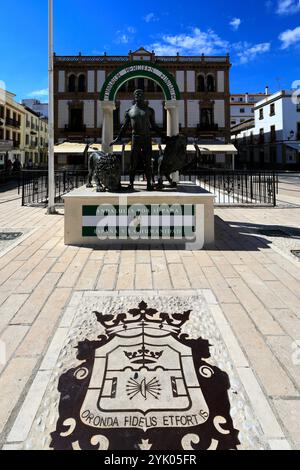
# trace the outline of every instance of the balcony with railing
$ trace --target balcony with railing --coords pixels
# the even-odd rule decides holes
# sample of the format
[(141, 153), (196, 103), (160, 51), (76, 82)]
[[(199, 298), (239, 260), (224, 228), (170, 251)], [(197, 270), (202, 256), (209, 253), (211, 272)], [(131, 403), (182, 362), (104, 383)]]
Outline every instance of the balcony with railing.
[(21, 125), (21, 124), (18, 120), (11, 118), (7, 117), (6, 120), (6, 126), (8, 126), (12, 127), (17, 128), (19, 129)]
[(214, 123), (211, 124), (207, 123), (199, 123), (197, 126), (197, 130), (201, 132), (204, 131), (206, 131), (215, 132), (219, 130), (219, 125)]
[(64, 131), (67, 132), (73, 133), (80, 132), (86, 132), (86, 125), (85, 125), (81, 124), (83, 125), (78, 125), (74, 126), (70, 125), (65, 125)]

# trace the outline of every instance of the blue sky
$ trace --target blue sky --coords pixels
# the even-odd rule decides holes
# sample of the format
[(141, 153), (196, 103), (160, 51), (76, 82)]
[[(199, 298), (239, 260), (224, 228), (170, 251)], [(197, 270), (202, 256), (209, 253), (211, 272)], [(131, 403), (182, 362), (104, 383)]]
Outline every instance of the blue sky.
[[(109, 54), (127, 54), (130, 49), (134, 50), (141, 46), (165, 55), (174, 54), (178, 51), (184, 55), (199, 55), (203, 53), (211, 55), (220, 55), (230, 53), (232, 65), (231, 76), (231, 92), (262, 92), (267, 83), (273, 93), (281, 88), (290, 88), (293, 82), (300, 79), (300, 0), (226, 0), (192, 0), (178, 1), (163, 0), (148, 2), (138, 2), (130, 0), (101, 1), (97, 0), (54, 0), (55, 8), (55, 53), (63, 55), (72, 55), (81, 52), (88, 55), (101, 54), (105, 51)], [(14, 0), (14, 2), (1, 2), (0, 81), (5, 81), (7, 89), (17, 94), (18, 99), (34, 97), (47, 100), (47, 0)]]

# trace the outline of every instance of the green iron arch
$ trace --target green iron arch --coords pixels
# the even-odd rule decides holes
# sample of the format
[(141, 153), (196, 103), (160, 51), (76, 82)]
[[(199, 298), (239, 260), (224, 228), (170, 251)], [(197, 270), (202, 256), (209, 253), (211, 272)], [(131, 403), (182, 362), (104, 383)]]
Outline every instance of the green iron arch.
[(144, 61), (139, 61), (136, 63), (132, 63), (121, 66), (111, 73), (107, 78), (100, 93), (100, 101), (114, 101), (117, 93), (124, 83), (131, 79), (138, 78), (147, 78), (154, 81), (162, 88), (166, 101), (176, 100), (180, 100), (180, 92), (177, 84), (173, 76), (167, 71), (153, 63)]

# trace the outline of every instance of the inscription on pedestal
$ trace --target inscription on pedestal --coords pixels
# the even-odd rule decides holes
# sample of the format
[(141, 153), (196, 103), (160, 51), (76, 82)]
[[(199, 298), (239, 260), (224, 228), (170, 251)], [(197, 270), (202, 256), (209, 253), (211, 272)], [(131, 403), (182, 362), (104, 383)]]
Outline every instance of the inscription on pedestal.
[(183, 205), (179, 204), (170, 205), (166, 204), (159, 205), (159, 204), (148, 205), (136, 204), (129, 206), (103, 204), (98, 206), (82, 206), (82, 237), (96, 237), (101, 240), (112, 239), (163, 239), (194, 240), (196, 228), (196, 206), (192, 204)]

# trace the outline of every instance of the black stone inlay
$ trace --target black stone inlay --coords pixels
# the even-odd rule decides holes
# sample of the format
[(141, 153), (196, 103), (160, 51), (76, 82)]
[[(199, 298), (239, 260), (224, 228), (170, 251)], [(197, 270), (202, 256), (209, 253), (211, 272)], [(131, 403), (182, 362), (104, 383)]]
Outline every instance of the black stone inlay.
[(11, 241), (16, 239), (22, 236), (24, 234), (21, 232), (0, 232), (0, 241)]
[(136, 308), (130, 309), (127, 313), (111, 314), (94, 313), (106, 332), (93, 340), (86, 339), (77, 345), (79, 366), (65, 372), (59, 379), (58, 389), (60, 393), (59, 416), (55, 430), (52, 434), (51, 448), (58, 450), (203, 450), (209, 449), (226, 450), (236, 450), (240, 442), (230, 414), (230, 403), (228, 395), (230, 384), (228, 374), (206, 361), (210, 356), (210, 343), (203, 338), (193, 339), (181, 331), (182, 327), (189, 319), (192, 310), (179, 313), (164, 313), (148, 306), (146, 302), (141, 302)]

